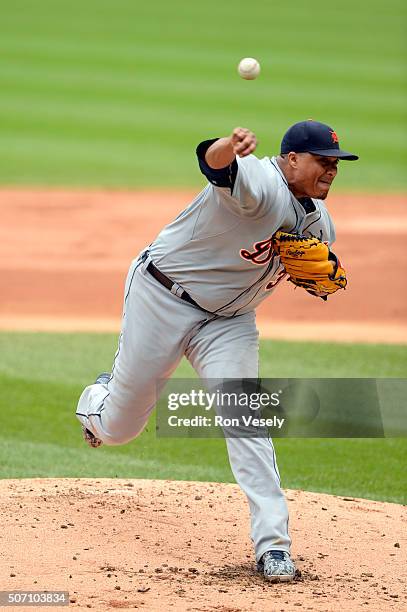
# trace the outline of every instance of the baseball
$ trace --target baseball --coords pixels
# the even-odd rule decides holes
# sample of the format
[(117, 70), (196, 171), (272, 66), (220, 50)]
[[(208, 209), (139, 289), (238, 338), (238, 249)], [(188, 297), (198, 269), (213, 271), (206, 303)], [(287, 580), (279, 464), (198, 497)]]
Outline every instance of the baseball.
[(260, 72), (260, 65), (258, 61), (254, 58), (246, 57), (248, 58), (243, 58), (240, 62), (238, 66), (238, 73), (243, 79), (250, 80), (256, 79)]

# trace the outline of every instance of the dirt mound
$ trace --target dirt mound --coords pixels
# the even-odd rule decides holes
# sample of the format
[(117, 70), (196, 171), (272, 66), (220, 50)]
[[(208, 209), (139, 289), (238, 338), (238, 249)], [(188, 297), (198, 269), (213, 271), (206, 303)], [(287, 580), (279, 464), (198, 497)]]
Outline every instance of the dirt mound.
[(0, 562), (1, 590), (68, 590), (72, 609), (110, 610), (117, 608), (219, 612), (313, 610), (356, 610), (363, 606), (370, 610), (400, 610), (406, 606), (405, 584), (406, 552), (406, 511), (401, 505), (287, 490), (294, 558), (300, 571), (294, 583), (272, 585), (256, 573), (249, 536), (249, 516), (245, 498), (236, 485), (211, 483), (106, 479), (0, 480), (0, 511), (2, 518), (2, 530), (0, 534)]

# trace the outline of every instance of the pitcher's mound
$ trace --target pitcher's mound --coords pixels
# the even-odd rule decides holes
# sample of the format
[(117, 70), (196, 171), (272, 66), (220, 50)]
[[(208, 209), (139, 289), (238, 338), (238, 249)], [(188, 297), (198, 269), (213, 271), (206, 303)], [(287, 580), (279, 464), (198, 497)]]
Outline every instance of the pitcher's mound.
[(133, 608), (163, 612), (169, 610), (233, 612), (238, 611), (341, 610), (397, 610), (406, 609), (405, 581), (406, 561), (406, 512), (401, 505), (287, 490), (294, 559), (299, 570), (298, 578), (292, 584), (269, 584), (257, 573), (249, 537), (249, 518), (246, 500), (236, 485), (194, 482), (104, 479), (0, 480), (0, 513), (2, 517), (2, 529), (0, 533), (0, 556), (1, 590), (69, 591), (70, 605), (73, 609), (110, 610), (116, 608)]

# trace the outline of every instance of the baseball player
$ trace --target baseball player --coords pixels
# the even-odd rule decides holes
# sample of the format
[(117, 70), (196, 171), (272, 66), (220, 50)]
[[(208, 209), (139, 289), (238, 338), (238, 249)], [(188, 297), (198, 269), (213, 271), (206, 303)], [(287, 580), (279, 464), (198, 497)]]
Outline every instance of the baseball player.
[[(285, 277), (315, 296), (323, 299), (346, 285), (346, 273), (329, 247), (335, 239), (334, 226), (324, 203), (337, 172), (339, 160), (357, 160), (357, 156), (340, 149), (337, 133), (327, 125), (312, 121), (304, 121), (291, 126), (282, 139), (280, 155), (258, 159), (254, 154), (257, 139), (250, 130), (238, 127), (227, 137), (202, 142), (197, 148), (198, 165), (209, 182), (197, 196), (132, 263), (126, 281), (122, 328), (111, 374), (103, 374), (82, 392), (77, 409), (77, 416), (82, 424), (85, 439), (92, 446), (125, 444), (143, 431), (166, 379), (171, 376), (184, 354), (202, 379), (228, 378), (233, 379), (258, 378), (258, 333), (255, 322), (255, 309)], [(265, 436), (259, 438), (229, 437), (225, 440), (234, 477), (248, 498), (251, 515), (251, 532), (258, 569), (272, 582), (294, 580), (295, 567), (290, 555), (290, 539), (288, 531), (288, 510), (282, 489), (272, 440)]]

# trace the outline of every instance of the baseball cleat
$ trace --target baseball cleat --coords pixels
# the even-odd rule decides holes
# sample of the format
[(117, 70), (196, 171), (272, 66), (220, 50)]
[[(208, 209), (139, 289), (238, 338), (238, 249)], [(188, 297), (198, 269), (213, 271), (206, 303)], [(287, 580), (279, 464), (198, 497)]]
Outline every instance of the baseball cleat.
[(271, 582), (289, 582), (293, 580), (295, 576), (296, 570), (295, 566), (288, 552), (277, 550), (271, 550), (264, 553), (257, 565), (258, 571), (263, 573), (265, 578)]
[[(82, 429), (83, 437), (86, 442), (90, 447), (94, 448), (98, 448), (103, 444), (102, 440), (98, 439), (92, 432), (83, 425), (82, 424)], [(111, 374), (107, 372), (103, 372), (95, 379), (95, 384), (108, 384), (111, 378)]]
[(108, 384), (108, 383), (112, 377), (110, 373), (108, 372), (104, 372), (100, 374), (99, 375), (95, 380), (95, 384)]

